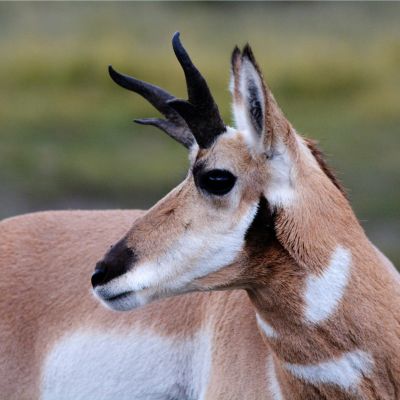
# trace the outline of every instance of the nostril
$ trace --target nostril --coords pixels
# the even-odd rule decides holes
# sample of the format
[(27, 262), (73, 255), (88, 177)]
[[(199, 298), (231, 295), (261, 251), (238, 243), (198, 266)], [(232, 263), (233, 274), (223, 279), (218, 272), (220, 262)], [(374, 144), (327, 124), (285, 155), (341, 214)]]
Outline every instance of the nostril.
[(97, 264), (95, 270), (91, 278), (91, 281), (93, 288), (103, 283), (105, 279), (106, 275), (106, 270), (102, 264)]

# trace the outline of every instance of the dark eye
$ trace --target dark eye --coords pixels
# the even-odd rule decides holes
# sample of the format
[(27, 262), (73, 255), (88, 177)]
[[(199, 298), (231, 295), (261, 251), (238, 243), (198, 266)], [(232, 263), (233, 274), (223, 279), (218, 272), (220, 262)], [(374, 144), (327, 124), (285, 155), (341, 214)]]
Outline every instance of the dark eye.
[(199, 187), (209, 193), (215, 195), (221, 196), (227, 194), (233, 187), (236, 181), (236, 177), (228, 171), (224, 170), (215, 169), (210, 171), (205, 172), (199, 176), (198, 183)]

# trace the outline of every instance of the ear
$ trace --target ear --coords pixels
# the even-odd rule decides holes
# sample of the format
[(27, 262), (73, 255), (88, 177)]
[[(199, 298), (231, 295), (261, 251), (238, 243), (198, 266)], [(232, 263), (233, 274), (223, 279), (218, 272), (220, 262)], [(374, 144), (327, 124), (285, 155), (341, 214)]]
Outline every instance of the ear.
[(236, 128), (246, 134), (249, 143), (267, 154), (272, 154), (275, 147), (279, 144), (290, 141), (290, 137), (293, 137), (291, 125), (287, 120), (276, 102), (272, 93), (265, 83), (260, 69), (253, 54), (251, 47), (247, 44), (244, 48), (242, 54), (236, 46), (232, 54), (231, 67), (231, 90), (233, 98), (233, 112)]
[(233, 113), (237, 129), (246, 134), (250, 142), (257, 146), (262, 146), (264, 140), (266, 123), (265, 122), (266, 106), (267, 96), (266, 87), (250, 46), (246, 45), (241, 53), (237, 47), (233, 50), (231, 69), (231, 89), (233, 97)]

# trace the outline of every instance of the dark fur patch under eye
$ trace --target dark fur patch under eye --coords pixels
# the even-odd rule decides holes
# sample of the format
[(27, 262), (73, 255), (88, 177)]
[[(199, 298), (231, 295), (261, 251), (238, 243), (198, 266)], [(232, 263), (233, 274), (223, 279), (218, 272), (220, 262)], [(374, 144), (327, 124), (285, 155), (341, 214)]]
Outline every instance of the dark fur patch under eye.
[(271, 242), (275, 238), (274, 223), (273, 214), (271, 213), (269, 205), (265, 197), (261, 197), (259, 203), (257, 213), (255, 217), (247, 231), (245, 237), (246, 244), (246, 248), (252, 252), (252, 253), (263, 252), (264, 250)]

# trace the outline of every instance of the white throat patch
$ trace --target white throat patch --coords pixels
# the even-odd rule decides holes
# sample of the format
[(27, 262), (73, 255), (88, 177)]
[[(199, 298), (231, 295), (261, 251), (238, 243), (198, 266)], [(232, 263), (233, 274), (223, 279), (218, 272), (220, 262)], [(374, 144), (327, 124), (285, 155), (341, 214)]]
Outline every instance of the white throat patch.
[(321, 384), (329, 384), (338, 386), (349, 391), (355, 391), (360, 383), (363, 377), (371, 373), (374, 364), (372, 357), (367, 353), (357, 349), (356, 351), (348, 352), (339, 358), (334, 359), (314, 365), (302, 365), (298, 364), (284, 363), (284, 367), (291, 373), (302, 381), (316, 385)]
[(276, 371), (274, 359), (272, 354), (268, 357), (267, 366), (268, 376), (267, 376), (269, 384), (269, 388), (271, 392), (272, 398), (274, 400), (284, 400), (284, 399), (278, 379), (276, 373)]
[(283, 143), (279, 142), (274, 145), (274, 155), (268, 164), (270, 172), (270, 180), (265, 192), (265, 196), (271, 205), (279, 207), (288, 207), (295, 201), (296, 193), (294, 185), (295, 177), (294, 179), (295, 171), (294, 163), (292, 157), (289, 153), (289, 151)]
[(334, 313), (344, 294), (350, 276), (351, 258), (351, 254), (349, 250), (339, 245), (333, 253), (328, 266), (320, 276), (313, 275), (309, 276), (306, 282), (306, 288), (304, 297), (305, 303), (305, 317), (306, 321), (313, 324), (317, 324), (322, 322), (328, 318)]
[(268, 323), (260, 317), (258, 313), (256, 313), (256, 317), (257, 323), (261, 330), (265, 335), (268, 338), (273, 338), (273, 339), (278, 337), (278, 335), (275, 329)]

